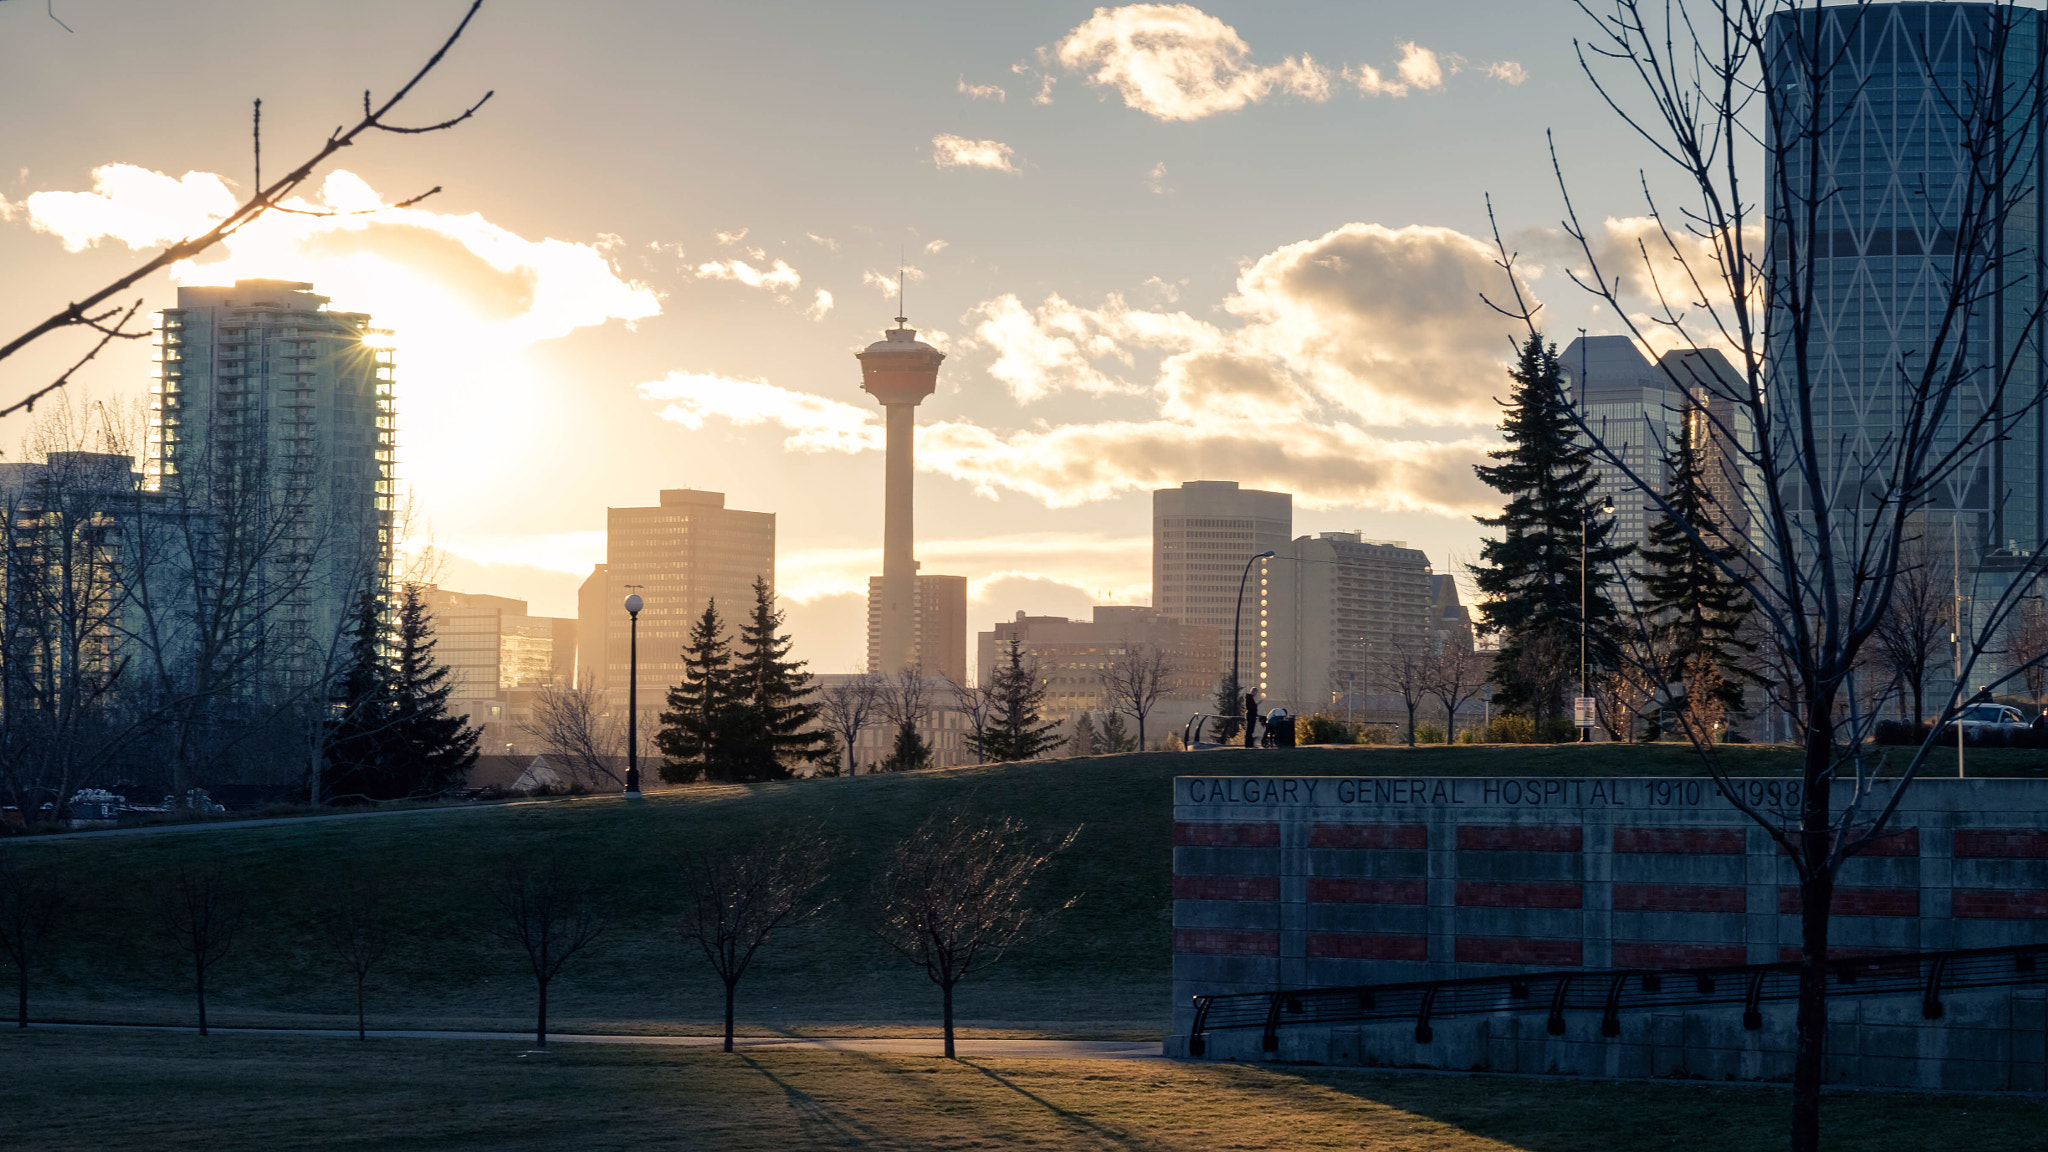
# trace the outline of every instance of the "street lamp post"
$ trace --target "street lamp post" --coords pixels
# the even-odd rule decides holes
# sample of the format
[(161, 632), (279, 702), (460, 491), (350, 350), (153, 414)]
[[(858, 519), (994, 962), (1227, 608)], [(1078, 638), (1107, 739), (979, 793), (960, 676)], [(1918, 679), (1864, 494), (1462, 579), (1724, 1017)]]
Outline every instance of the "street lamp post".
[(625, 599), (624, 606), (629, 615), (629, 673), (627, 769), (624, 792), (627, 797), (637, 797), (641, 795), (640, 779), (637, 763), (637, 616), (644, 606), (643, 598), (635, 592)]
[[(1581, 626), (1581, 664), (1580, 697), (1590, 696), (1589, 685), (1588, 650), (1589, 626), (1588, 614), (1587, 538), (1592, 517), (1596, 513), (1611, 514), (1614, 509), (1612, 497), (1608, 495), (1597, 509), (1589, 506), (1582, 515), (1581, 548), (1581, 593), (1580, 604)], [(1582, 742), (1590, 742), (1591, 726), (1580, 728)]]
[[(1231, 683), (1234, 694), (1243, 690), (1239, 677), (1239, 655), (1241, 648), (1242, 602), (1250, 567), (1259, 560), (1273, 557), (1277, 554), (1271, 549), (1248, 558), (1241, 572), (1240, 585), (1237, 595), (1233, 631), (1233, 657), (1231, 669)], [(1250, 747), (1250, 734), (1252, 726), (1252, 718), (1248, 714), (1245, 718), (1247, 746)]]

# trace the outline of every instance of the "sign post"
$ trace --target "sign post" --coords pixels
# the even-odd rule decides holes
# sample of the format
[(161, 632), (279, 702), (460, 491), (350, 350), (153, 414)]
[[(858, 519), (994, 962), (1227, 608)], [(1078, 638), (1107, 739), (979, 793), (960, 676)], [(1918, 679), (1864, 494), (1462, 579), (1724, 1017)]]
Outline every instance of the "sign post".
[(1574, 708), (1575, 726), (1580, 729), (1591, 729), (1597, 726), (1595, 698), (1591, 697), (1582, 696), (1574, 698)]

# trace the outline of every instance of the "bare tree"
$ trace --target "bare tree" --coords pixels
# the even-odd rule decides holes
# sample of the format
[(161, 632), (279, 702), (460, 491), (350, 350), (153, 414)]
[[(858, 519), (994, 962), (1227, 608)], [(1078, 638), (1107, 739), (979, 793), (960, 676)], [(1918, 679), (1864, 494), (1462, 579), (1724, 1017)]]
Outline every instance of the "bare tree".
[(883, 678), (874, 673), (863, 672), (844, 679), (820, 692), (821, 717), (842, 742), (845, 754), (843, 774), (850, 776), (857, 772), (855, 748), (859, 733), (870, 725), (880, 709), (884, 688)]
[(537, 984), (536, 1044), (546, 1046), (548, 997), (551, 983), (569, 961), (602, 934), (603, 924), (590, 889), (564, 873), (558, 855), (549, 850), (537, 860), (527, 857), (508, 858), (488, 887), (499, 914), (490, 930), (499, 937), (523, 950)]
[(28, 1028), (30, 977), (32, 968), (42, 960), (49, 939), (58, 924), (65, 906), (64, 891), (59, 873), (47, 860), (31, 866), (20, 859), (23, 849), (14, 847), (0, 850), (0, 948), (4, 948), (18, 971), (17, 1027)]
[(1437, 698), (1446, 711), (1446, 744), (1455, 742), (1457, 713), (1463, 704), (1477, 698), (1487, 683), (1488, 661), (1475, 652), (1470, 636), (1461, 630), (1444, 635), (1427, 666), (1426, 690)]
[(2048, 665), (2043, 659), (2048, 653), (2048, 604), (2038, 595), (2022, 600), (2008, 625), (2006, 636), (2007, 660), (2020, 667), (2023, 684), (2037, 713), (2042, 710), (2044, 693), (2048, 693)]
[(384, 914), (384, 887), (377, 877), (351, 866), (346, 868), (322, 916), (321, 927), (331, 950), (352, 978), (358, 1021), (358, 1039), (366, 1040), (366, 984), (371, 972), (386, 954), (390, 942)]
[(893, 727), (916, 727), (924, 723), (932, 711), (932, 685), (920, 668), (907, 666), (883, 678), (878, 697), (878, 706), (883, 716)]
[(199, 1034), (208, 1035), (206, 1000), (208, 972), (226, 957), (240, 930), (244, 908), (244, 894), (240, 883), (219, 867), (181, 868), (161, 886), (158, 895), (159, 912), (163, 929), (177, 947), (192, 959)]
[(625, 736), (619, 719), (608, 712), (603, 694), (590, 687), (549, 684), (542, 687), (535, 697), (531, 719), (521, 723), (522, 730), (535, 739), (552, 760), (566, 769), (574, 780), (593, 787), (605, 784), (622, 785), (623, 781), (613, 767), (623, 760)]
[(1947, 647), (1954, 624), (1954, 601), (1951, 595), (1952, 573), (1949, 558), (1939, 549), (1929, 547), (1923, 535), (1902, 543), (1890, 604), (1880, 618), (1872, 640), (1871, 662), (1898, 682), (1911, 701), (1911, 720), (1917, 728), (1925, 715), (1925, 690), (1937, 656)]
[(891, 851), (872, 896), (871, 922), (878, 937), (928, 976), (942, 991), (945, 1057), (954, 1058), (954, 989), (964, 978), (999, 961), (1011, 949), (1040, 935), (1056, 914), (1074, 906), (1079, 895), (1040, 909), (1029, 902), (1032, 886), (1047, 863), (1076, 839), (1078, 828), (1050, 845), (1029, 837), (1023, 824), (1010, 816), (990, 822), (977, 821), (960, 812), (937, 812)]
[[(1856, 72), (1863, 21), (1888, 19), (1892, 6), (1800, 0), (1704, 0), (1670, 5), (1633, 0), (1576, 0), (1594, 26), (1579, 58), (1598, 95), (1668, 168), (1643, 180), (1645, 231), (1621, 245), (1586, 223), (1554, 158), (1568, 233), (1581, 265), (1571, 272), (1641, 343), (1689, 352), (1661, 362), (1673, 386), (1699, 403), (1734, 481), (1725, 527), (1694, 523), (1579, 410), (1573, 415), (1598, 458), (1650, 507), (1670, 516), (1738, 590), (1774, 638), (1777, 685), (1804, 749), (1800, 788), (1779, 807), (1759, 806), (1731, 786), (1717, 746), (1696, 730), (1687, 733), (1726, 797), (1775, 839), (1798, 873), (1801, 934), (1791, 1145), (1795, 1152), (1818, 1148), (1826, 1033), (1825, 998), (1831, 903), (1841, 867), (1885, 830), (1934, 745), (1930, 736), (1903, 765), (1881, 763), (1865, 741), (1876, 721), (1850, 687), (1913, 570), (1912, 547), (1934, 527), (1952, 538), (1996, 577), (1961, 638), (1962, 658), (1935, 729), (1970, 702), (1978, 664), (2043, 568), (2043, 543), (2029, 540), (1992, 562), (1992, 523), (2004, 486), (1992, 448), (2037, 419), (2041, 298), (2021, 236), (2004, 226), (2039, 186), (2041, 76), (2010, 71), (2007, 50), (2022, 15), (2010, 3), (1950, 8), (1939, 45), (1896, 34), (1901, 76), (1921, 69), (1931, 112), (1929, 156), (1915, 168), (1918, 233), (1882, 252), (1921, 285), (1909, 347), (1851, 380), (1831, 355), (1821, 318), (1839, 307), (1829, 260), (1875, 204), (1847, 208), (1832, 159), (1840, 139), (1861, 130), (1868, 93)], [(1517, 316), (1537, 335), (1535, 312), (1504, 242), (1499, 248)], [(1869, 424), (1847, 432), (1836, 419), (1836, 399), (1851, 386), (1872, 412)], [(1988, 690), (2020, 674), (2010, 667), (1983, 676)], [(1685, 201), (1675, 214), (1660, 197), (1676, 187)]]
[(811, 827), (779, 834), (751, 849), (737, 852), (687, 854), (680, 867), (688, 905), (678, 928), (684, 942), (696, 942), (724, 985), (724, 1051), (733, 1051), (735, 991), (758, 951), (779, 931), (794, 927), (816, 915), (826, 903), (815, 895), (826, 873), (827, 848), (821, 828)]
[(1171, 664), (1165, 652), (1156, 646), (1147, 644), (1125, 644), (1101, 670), (1101, 678), (1112, 710), (1131, 715), (1137, 723), (1137, 751), (1146, 751), (1146, 718), (1173, 683)]
[[(208, 231), (167, 246), (160, 253), (108, 284), (81, 297), (0, 346), (1, 361), (45, 336), (80, 327), (100, 336), (84, 355), (53, 382), (0, 409), (0, 417), (32, 408), (39, 399), (59, 389), (115, 339), (141, 339), (150, 333), (127, 328), (143, 306), (140, 298), (125, 308), (107, 303), (161, 269), (196, 257), (272, 210), (305, 215), (340, 215), (284, 205), (331, 156), (376, 132), (414, 135), (446, 130), (472, 117), (492, 95), (490, 91), (461, 113), (437, 123), (414, 127), (392, 123), (389, 118), (450, 52), (484, 2), (474, 0), (454, 30), (413, 76), (382, 102), (375, 102), (366, 89), (361, 117), (348, 126), (337, 127), (311, 155), (280, 178), (266, 185), (262, 178), (261, 101), (255, 101), (252, 125), (253, 189), (250, 197)], [(437, 186), (394, 207), (409, 207), (441, 191)]]
[(1428, 690), (1432, 661), (1425, 644), (1418, 639), (1404, 637), (1394, 641), (1386, 658), (1380, 662), (1378, 670), (1380, 682), (1400, 693), (1407, 715), (1406, 744), (1412, 747), (1416, 742), (1417, 712)]

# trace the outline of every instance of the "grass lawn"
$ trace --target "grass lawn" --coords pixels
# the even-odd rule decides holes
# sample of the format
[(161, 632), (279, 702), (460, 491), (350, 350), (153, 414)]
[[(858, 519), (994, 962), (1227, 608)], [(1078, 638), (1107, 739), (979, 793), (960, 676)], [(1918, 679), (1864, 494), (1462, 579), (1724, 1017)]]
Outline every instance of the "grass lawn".
[[(1605, 745), (1369, 748), (1108, 756), (885, 776), (671, 790), (630, 805), (615, 796), (412, 813), (366, 819), (24, 842), (7, 850), (60, 861), (76, 890), (60, 949), (36, 981), (37, 1018), (178, 1023), (191, 1017), (185, 962), (162, 935), (153, 891), (160, 878), (183, 866), (222, 866), (247, 884), (247, 917), (230, 955), (209, 980), (214, 1018), (219, 1024), (331, 1023), (353, 1004), (314, 920), (336, 877), (349, 867), (384, 877), (397, 944), (370, 987), (373, 1026), (513, 1030), (529, 1025), (533, 987), (512, 949), (488, 935), (483, 876), (509, 854), (553, 849), (606, 895), (608, 929), (592, 950), (572, 961), (552, 992), (554, 1025), (562, 1030), (697, 1031), (719, 1016), (718, 986), (698, 955), (681, 947), (671, 927), (680, 902), (674, 862), (682, 850), (756, 841), (798, 822), (822, 822), (839, 844), (829, 890), (838, 903), (814, 929), (772, 948), (741, 989), (740, 1018), (751, 1032), (883, 1032), (936, 1022), (939, 997), (926, 980), (879, 947), (862, 928), (859, 897), (884, 850), (942, 803), (1009, 813), (1049, 835), (1082, 826), (1081, 838), (1047, 878), (1048, 892), (1083, 894), (1056, 933), (959, 990), (962, 1024), (984, 1033), (1149, 1038), (1164, 1029), (1169, 1007), (1170, 779), (1178, 774), (1537, 775), (1689, 775), (1698, 765), (1685, 747)], [(1730, 747), (1737, 772), (1763, 776), (1792, 770), (1796, 756), (1783, 748)], [(2042, 752), (1973, 751), (1973, 773), (2040, 774)]]
[[(510, 1043), (378, 1040), (365, 1045), (324, 1039), (32, 1033), (0, 1035), (0, 1145), (16, 1152), (97, 1147), (267, 1152), (277, 1148), (554, 1150), (673, 1148), (735, 1150), (841, 1147), (904, 1149), (1372, 1149), (1376, 1152), (1655, 1152), (1743, 1152), (1782, 1145), (1788, 1106), (1783, 1090), (1679, 1083), (1610, 1083), (1133, 1061), (965, 1060), (779, 1050), (739, 1054), (563, 1044), (544, 1054)], [(1963, 1148), (1976, 1152), (2039, 1149), (2045, 1108), (2037, 1100), (1879, 1093), (1831, 1093), (1824, 1114), (1833, 1151)]]

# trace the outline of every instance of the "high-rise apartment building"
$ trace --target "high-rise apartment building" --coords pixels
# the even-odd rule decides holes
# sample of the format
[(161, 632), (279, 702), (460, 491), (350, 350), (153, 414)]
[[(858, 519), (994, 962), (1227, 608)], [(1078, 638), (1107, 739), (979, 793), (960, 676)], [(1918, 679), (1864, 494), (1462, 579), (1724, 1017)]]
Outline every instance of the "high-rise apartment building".
[(1442, 608), (1426, 554), (1401, 542), (1368, 540), (1356, 532), (1327, 532), (1289, 542), (1276, 557), (1255, 564), (1249, 581), (1240, 683), (1255, 688), (1263, 701), (1301, 713), (1321, 712), (1348, 695), (1389, 691), (1389, 669), (1403, 657), (1419, 657), (1431, 642)]
[[(1188, 481), (1175, 488), (1153, 492), (1153, 605), (1181, 623), (1216, 628), (1224, 648), (1219, 655), (1219, 673), (1228, 673), (1240, 582), (1247, 561), (1259, 552), (1287, 547), (1292, 537), (1291, 494), (1242, 489), (1233, 481)], [(1255, 650), (1238, 653), (1241, 660)]]
[[(1971, 463), (1932, 496), (1919, 534), (1962, 552), (1963, 588), (1995, 596), (2022, 554), (2048, 538), (2048, 460), (2044, 460), (2044, 354), (2037, 319), (2048, 297), (2042, 241), (2048, 210), (2041, 188), (2044, 92), (2042, 14), (2038, 8), (1992, 3), (1881, 3), (1785, 12), (1770, 19), (1765, 59), (1790, 60), (1793, 47), (1816, 48), (1829, 71), (1818, 93), (1798, 67), (1779, 65), (1770, 77), (1780, 103), (1822, 126), (1810, 147), (1804, 140), (1766, 173), (1772, 259), (1786, 260), (1796, 239), (1815, 258), (1808, 356), (1817, 462), (1838, 509), (1870, 502), (1913, 399), (1912, 379), (1922, 372), (1962, 381), (1930, 449), (1937, 455), (1954, 451), (1963, 430), (1989, 419)], [(1994, 229), (1982, 239), (1967, 309), (1949, 307), (1959, 237), (1979, 235), (1987, 220)], [(1789, 348), (1774, 348), (1770, 387), (1790, 388)], [(1972, 154), (1972, 116), (1996, 135), (1988, 153)], [(1773, 329), (1782, 336), (1792, 331), (1781, 295)], [(1820, 205), (1810, 236), (1803, 205)], [(1811, 502), (1808, 493), (1787, 492), (1796, 507)], [(1948, 354), (1929, 368), (1936, 347)]]
[[(914, 586), (914, 664), (929, 676), (945, 678), (957, 683), (966, 684), (967, 577), (918, 574)], [(886, 580), (882, 577), (870, 577), (868, 595), (868, 668), (873, 671), (888, 671), (883, 660), (883, 624)]]
[(180, 287), (177, 305), (158, 316), (159, 373), (150, 399), (144, 485), (208, 521), (208, 531), (243, 548), (262, 547), (261, 562), (250, 575), (266, 589), (251, 600), (266, 605), (266, 651), (281, 673), (306, 672), (346, 623), (351, 607), (364, 592), (385, 593), (390, 578), (396, 450), (396, 413), (389, 333), (372, 327), (367, 314), (331, 312), (309, 283), (243, 279), (231, 287)]
[(607, 690), (615, 707), (623, 707), (628, 684), (629, 618), (621, 605), (628, 594), (636, 591), (645, 601), (638, 622), (639, 709), (644, 717), (661, 710), (665, 689), (683, 681), (683, 652), (691, 629), (708, 604), (715, 603), (729, 634), (753, 611), (755, 579), (775, 583), (775, 514), (728, 509), (723, 492), (662, 490), (656, 507), (608, 508), (606, 564), (587, 581), (579, 598), (579, 636), (602, 639), (602, 676), (593, 679), (585, 669), (578, 672), (586, 685)]

